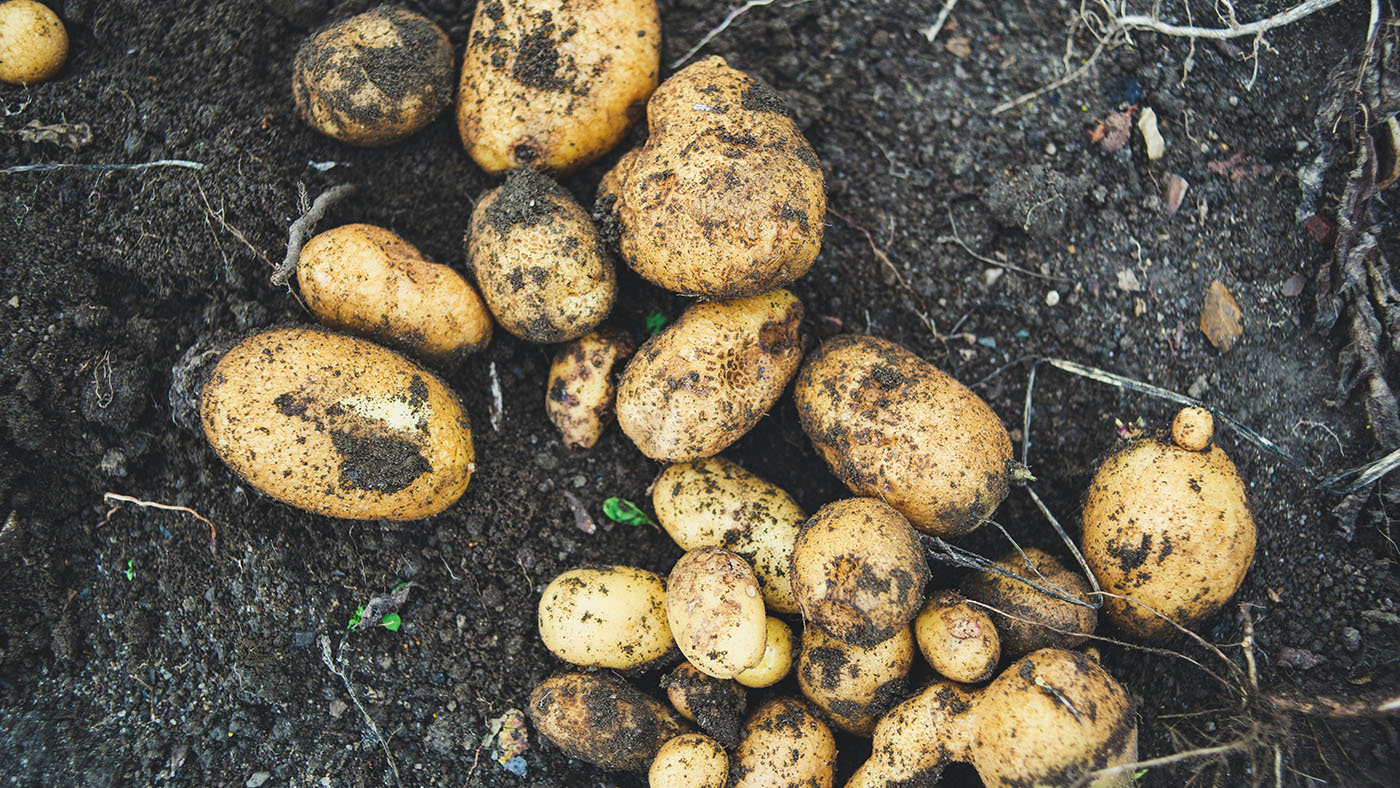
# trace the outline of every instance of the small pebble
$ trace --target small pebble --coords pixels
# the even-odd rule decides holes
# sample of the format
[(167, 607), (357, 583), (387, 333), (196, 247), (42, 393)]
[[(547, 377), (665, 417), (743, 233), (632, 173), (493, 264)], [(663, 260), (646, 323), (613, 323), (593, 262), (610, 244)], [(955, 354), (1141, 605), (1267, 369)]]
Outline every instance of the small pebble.
[(269, 772), (254, 772), (245, 783), (246, 788), (259, 788), (270, 779), (271, 775)]
[(1061, 296), (1057, 290), (1049, 290), (1045, 296), (1045, 304), (1050, 307), (1058, 306)]

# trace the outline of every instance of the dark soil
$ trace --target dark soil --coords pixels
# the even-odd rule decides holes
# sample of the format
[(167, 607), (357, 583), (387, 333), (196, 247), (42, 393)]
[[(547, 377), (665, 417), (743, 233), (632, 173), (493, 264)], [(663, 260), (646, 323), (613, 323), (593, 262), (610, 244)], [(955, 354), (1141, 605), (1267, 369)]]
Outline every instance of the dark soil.
[[(395, 229), (437, 261), (463, 265), (461, 241), (475, 197), (494, 184), (465, 156), (449, 112), (406, 143), (368, 151), (321, 138), (297, 118), (290, 93), (293, 55), (312, 28), (369, 7), (369, 1), (279, 0), (203, 3), (63, 1), (72, 54), (60, 79), (27, 90), (4, 85), (0, 164), (194, 159), (205, 168), (0, 173), (0, 519), (0, 761), (12, 785), (229, 785), (321, 786), (393, 785), (386, 758), (345, 687), (321, 659), (320, 636), (339, 646), (355, 608), (403, 581), (415, 582), (396, 633), (378, 627), (350, 635), (343, 654), (355, 695), (385, 736), (404, 785), (642, 786), (642, 777), (607, 775), (532, 737), (522, 779), (502, 768), (484, 742), (490, 719), (525, 705), (531, 688), (559, 667), (534, 634), (537, 593), (557, 572), (586, 563), (621, 562), (665, 572), (680, 553), (665, 535), (644, 525), (576, 529), (570, 495), (602, 522), (601, 500), (616, 494), (642, 503), (658, 469), (614, 429), (591, 451), (564, 449), (542, 409), (550, 351), (498, 332), (489, 349), (448, 375), (474, 422), (480, 469), (462, 500), (441, 516), (407, 525), (329, 520), (284, 506), (250, 489), (222, 464), (168, 396), (176, 364), (191, 346), (307, 316), (291, 292), (267, 285), (301, 198), (346, 181), (360, 186), (320, 226), (361, 220)], [(1377, 453), (1359, 404), (1340, 396), (1334, 362), (1342, 340), (1311, 331), (1311, 290), (1292, 298), (1284, 282), (1317, 269), (1329, 252), (1294, 224), (1297, 183), (1325, 73), (1364, 38), (1367, 4), (1349, 1), (1270, 35), (1252, 87), (1249, 45), (1222, 47), (1139, 34), (1070, 86), (997, 117), (990, 107), (1060, 76), (1071, 2), (963, 0), (935, 44), (922, 36), (942, 2), (812, 0), (751, 8), (705, 49), (768, 81), (792, 109), (827, 171), (831, 212), (821, 257), (796, 286), (816, 335), (868, 331), (900, 342), (974, 387), (1006, 421), (1019, 445), (1029, 358), (1063, 357), (1199, 396), (1325, 471), (1358, 465)], [(1251, 606), (1260, 684), (1267, 693), (1366, 700), (1397, 694), (1396, 548), (1383, 510), (1374, 506), (1348, 541), (1327, 510), (1337, 502), (1297, 469), (1226, 432), (1220, 436), (1249, 482), (1261, 530), (1254, 566), (1236, 600)], [(1168, 404), (1040, 367), (1030, 459), (1040, 493), (1071, 530), (1096, 457), (1112, 447), (1117, 423), (1169, 418)], [(1274, 777), (1274, 744), (1281, 746), (1284, 785), (1392, 785), (1400, 751), (1394, 720), (1256, 713), (1260, 746), (1201, 776), (1231, 786)], [(1185, 661), (1105, 644), (1104, 661), (1138, 701), (1144, 756), (1229, 741), (1246, 725), (1232, 694)], [(809, 511), (844, 494), (812, 449), (787, 398), (727, 455), (790, 490)], [(1154, 107), (1168, 145), (1164, 160), (1148, 162), (1138, 133), (1118, 154), (1105, 153), (1086, 132), (1127, 104)], [(731, 3), (682, 0), (661, 3), (668, 65), (722, 19)], [(1227, 355), (1214, 350), (1197, 326), (1201, 300), (1218, 278), (1242, 305), (1246, 333)], [(685, 304), (623, 272), (616, 320), (639, 333), (650, 309), (675, 317)], [(995, 516), (1016, 539), (1068, 557), (1024, 492), (1016, 489)], [(94, 141), (77, 151), (19, 139), (28, 122), (90, 124)], [(408, 3), (442, 24), (461, 54), (474, 4), (429, 0)], [(1196, 628), (1210, 641), (1239, 644), (1244, 624), (1234, 604)], [(105, 491), (195, 509), (218, 527), (215, 553), (208, 525), (187, 514), (103, 501)], [(1181, 786), (1201, 762), (1149, 770), (1143, 785)], [(986, 526), (962, 543), (989, 556), (1005, 554), (1006, 539)], [(1173, 172), (1191, 183), (1180, 212), (1167, 213), (1162, 189)], [(616, 155), (564, 183), (583, 201)], [(491, 364), (505, 396), (499, 431), (489, 425)], [(842, 736), (841, 780), (869, 745)], [(1278, 12), (1286, 2), (1236, 2), (1242, 20)], [(1207, 167), (1239, 152), (1249, 157), (1233, 178)], [(935, 585), (956, 586), (958, 573), (935, 566)], [(1193, 19), (1215, 23), (1211, 3), (1199, 2)], [(1397, 259), (1394, 216), (1383, 241)], [(635, 678), (655, 692), (658, 673)], [(950, 781), (976, 784), (966, 768)]]

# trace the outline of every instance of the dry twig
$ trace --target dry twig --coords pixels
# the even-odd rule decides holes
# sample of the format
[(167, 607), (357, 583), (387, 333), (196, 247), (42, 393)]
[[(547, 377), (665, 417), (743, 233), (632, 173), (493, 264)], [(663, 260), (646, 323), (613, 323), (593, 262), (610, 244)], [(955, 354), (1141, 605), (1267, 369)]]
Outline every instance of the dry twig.
[(271, 283), (276, 286), (285, 286), (296, 268), (301, 250), (316, 225), (332, 205), (354, 192), (356, 187), (352, 184), (341, 184), (322, 193), (317, 197), (306, 212), (290, 225), (287, 255), (271, 276)]

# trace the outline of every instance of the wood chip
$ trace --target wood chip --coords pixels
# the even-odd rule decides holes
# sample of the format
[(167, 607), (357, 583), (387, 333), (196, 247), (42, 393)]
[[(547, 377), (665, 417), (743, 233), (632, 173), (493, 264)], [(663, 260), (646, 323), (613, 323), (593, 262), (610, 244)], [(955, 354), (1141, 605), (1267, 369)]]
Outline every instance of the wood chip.
[(1139, 117), (1138, 127), (1144, 139), (1146, 153), (1149, 160), (1156, 160), (1161, 158), (1165, 151), (1165, 141), (1159, 131), (1155, 111), (1150, 108), (1145, 108)]
[(1234, 298), (1222, 283), (1216, 280), (1211, 283), (1202, 308), (1200, 322), (1201, 328), (1211, 343), (1223, 353), (1229, 351), (1243, 333), (1242, 312)]

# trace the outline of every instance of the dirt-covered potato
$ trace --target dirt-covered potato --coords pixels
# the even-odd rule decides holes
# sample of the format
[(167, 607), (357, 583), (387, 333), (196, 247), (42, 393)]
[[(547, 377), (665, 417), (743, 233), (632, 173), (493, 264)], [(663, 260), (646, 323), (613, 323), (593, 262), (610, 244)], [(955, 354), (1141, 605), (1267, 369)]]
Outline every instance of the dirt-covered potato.
[(776, 92), (761, 81), (729, 67), (722, 58), (712, 57), (691, 64), (667, 80), (653, 95), (647, 107), (650, 136), (642, 148), (622, 160), (602, 191), (611, 204), (599, 208), (612, 212), (620, 226), (619, 250), (625, 261), (642, 276), (667, 290), (715, 299), (746, 297), (782, 287), (805, 274), (819, 251), (825, 219), (826, 196), (821, 165)]
[(923, 601), (923, 588), (930, 575), (917, 534), (906, 519), (888, 504), (870, 497), (836, 501), (823, 506), (801, 529), (793, 553), (792, 587), (803, 617), (843, 642), (871, 646), (894, 636), (915, 617)]
[(1256, 526), (1249, 510), (1245, 486), (1230, 458), (1199, 429), (1187, 441), (1194, 449), (1178, 445), (1167, 435), (1147, 435), (1128, 444), (1098, 467), (1084, 505), (1082, 543), (1084, 555), (1103, 590), (1114, 595), (1131, 597), (1133, 602), (1106, 596), (1103, 613), (1119, 628), (1141, 638), (1161, 638), (1174, 631), (1172, 623), (1157, 616), (1153, 610), (1186, 627), (1220, 608), (1238, 590), (1251, 563), (1256, 543)]
[(625, 369), (618, 388), (617, 411), (619, 426), (650, 459), (682, 463), (715, 455), (748, 432), (778, 399), (800, 363), (802, 352), (801, 324), (804, 312), (801, 301), (784, 289), (749, 298), (693, 304), (676, 322), (645, 343)]
[(759, 581), (768, 611), (790, 615), (798, 612), (789, 577), (793, 547), (806, 515), (789, 494), (727, 459), (716, 457), (672, 465), (665, 469), (653, 485), (653, 506), (660, 524), (685, 551), (703, 546), (720, 546), (735, 552), (751, 564)]
[(551, 178), (526, 167), (511, 174), (504, 185), (485, 194), (473, 210), (466, 254), (490, 310), (504, 328), (522, 339), (543, 344), (573, 340), (591, 331), (610, 314), (616, 295), (615, 269), (602, 246), (589, 214)]
[(567, 673), (552, 677), (535, 688), (529, 700), (528, 714), (537, 731), (570, 756), (609, 770), (647, 771), (664, 742), (689, 731), (687, 724), (668, 706), (639, 691), (626, 682), (610, 674)]
[(809, 625), (804, 629), (797, 671), (798, 684), (804, 696), (824, 711), (829, 719), (842, 729), (869, 738), (878, 720), (903, 696), (907, 676), (914, 660), (915, 642), (910, 627), (901, 628), (890, 638), (868, 647), (844, 643), (829, 636), (818, 627)]
[(685, 734), (669, 740), (662, 746), (650, 768), (649, 775), (649, 788), (725, 788), (729, 772), (729, 758), (723, 746), (713, 738), (700, 734)]
[(1174, 418), (1171, 427), (1172, 442), (1189, 451), (1204, 451), (1212, 442), (1214, 430), (1214, 417), (1209, 411), (1198, 407), (1186, 407), (1179, 411)]
[(243, 340), (226, 353), (211, 372), (200, 396), (200, 417), (205, 434), (218, 456), (251, 485), (281, 501), (315, 513), (350, 519), (414, 520), (442, 512), (462, 495), (475, 468), (472, 438), (468, 419), (455, 395), (436, 377), (400, 355), (365, 340), (314, 329), (290, 328), (266, 331)]
[(731, 788), (832, 788), (836, 756), (835, 740), (829, 728), (802, 702), (793, 698), (777, 698), (768, 701), (758, 707), (744, 724), (741, 743), (731, 758)]
[(362, 146), (375, 146), (391, 144), (425, 127), (451, 102), (453, 53), (448, 37), (434, 22), (402, 7), (382, 6), (333, 24), (312, 35), (298, 50), (293, 69), (293, 92), (296, 106), (303, 119), (318, 131), (339, 141)]
[(973, 605), (954, 591), (941, 591), (931, 597), (915, 619), (914, 632), (917, 643), (926, 660), (941, 676), (960, 683), (979, 683), (992, 678), (1000, 658), (1000, 640), (991, 616), (982, 608)]
[(967, 751), (972, 730), (966, 719), (973, 707), (973, 697), (963, 686), (943, 680), (930, 686), (893, 707), (879, 722), (873, 731), (871, 756), (852, 776), (844, 788), (905, 788), (909, 786), (936, 786), (948, 762)]
[(1000, 420), (984, 401), (957, 381), (896, 343), (868, 335), (840, 335), (826, 342), (806, 360), (793, 392), (804, 430), (839, 478), (856, 494), (877, 497), (896, 507), (918, 529), (946, 538), (961, 536), (975, 529), (1006, 497), (1013, 460), (1010, 438)]
[(548, 649), (556, 656), (575, 665), (619, 669), (641, 668), (665, 656), (674, 644), (665, 611), (665, 582), (662, 577), (646, 570), (624, 566), (599, 566), (569, 570), (553, 579), (541, 595), (538, 611), (538, 625), (541, 638)]
[(697, 724), (701, 730), (728, 747), (737, 746), (740, 726), (746, 707), (746, 691), (732, 680), (716, 678), (703, 673), (688, 662), (682, 662), (660, 681), (672, 705), (683, 717)]
[(770, 616), (766, 620), (766, 641), (763, 659), (755, 666), (747, 669), (736, 676), (735, 680), (740, 684), (747, 687), (760, 688), (771, 686), (787, 676), (792, 666), (793, 653), (797, 648), (796, 638), (789, 626), (780, 619)]
[(605, 326), (563, 346), (553, 360), (549, 374), (545, 404), (548, 418), (559, 429), (565, 445), (574, 448), (589, 448), (596, 445), (607, 425), (613, 419), (616, 387), (613, 370), (636, 350), (635, 340), (624, 330)]
[(730, 551), (715, 547), (702, 547), (687, 552), (675, 565), (667, 581), (666, 594), (667, 618), (681, 653), (701, 672), (717, 678), (731, 678), (761, 662), (766, 644), (766, 618), (757, 580), (751, 567), (740, 557)]
[(476, 290), (452, 268), (428, 260), (412, 245), (390, 230), (367, 224), (349, 224), (316, 235), (303, 247), (297, 267), (298, 283), (308, 308), (327, 326), (364, 336), (422, 357), (444, 359), (483, 349), (490, 341), (492, 326), (490, 315)]
[(585, 3), (562, 0), (489, 0), (477, 3), (463, 63), (457, 107), (458, 130), (471, 157), (492, 175), (521, 166), (567, 173), (589, 164), (622, 141), (629, 126), (642, 118), (646, 102), (659, 80), (660, 24), (655, 0), (595, 0)]
[(1056, 598), (1013, 578), (987, 570), (975, 572), (966, 577), (961, 587), (962, 592), (968, 599), (980, 602), (994, 609), (991, 615), (1000, 636), (1001, 650), (1010, 657), (1018, 657), (1041, 648), (1070, 649), (1084, 642), (1096, 629), (1098, 612), (1087, 604), (1093, 601), (1092, 590), (1085, 578), (1067, 568), (1051, 555), (1036, 548), (1026, 548), (1023, 555), (1014, 550), (996, 563), (1003, 570), (1039, 583), (1085, 603), (1080, 605)]
[(61, 70), (66, 60), (69, 44), (66, 29), (56, 14), (47, 6), (35, 0), (8, 0), (0, 4), (0, 81), (13, 84), (28, 85), (49, 80)]

